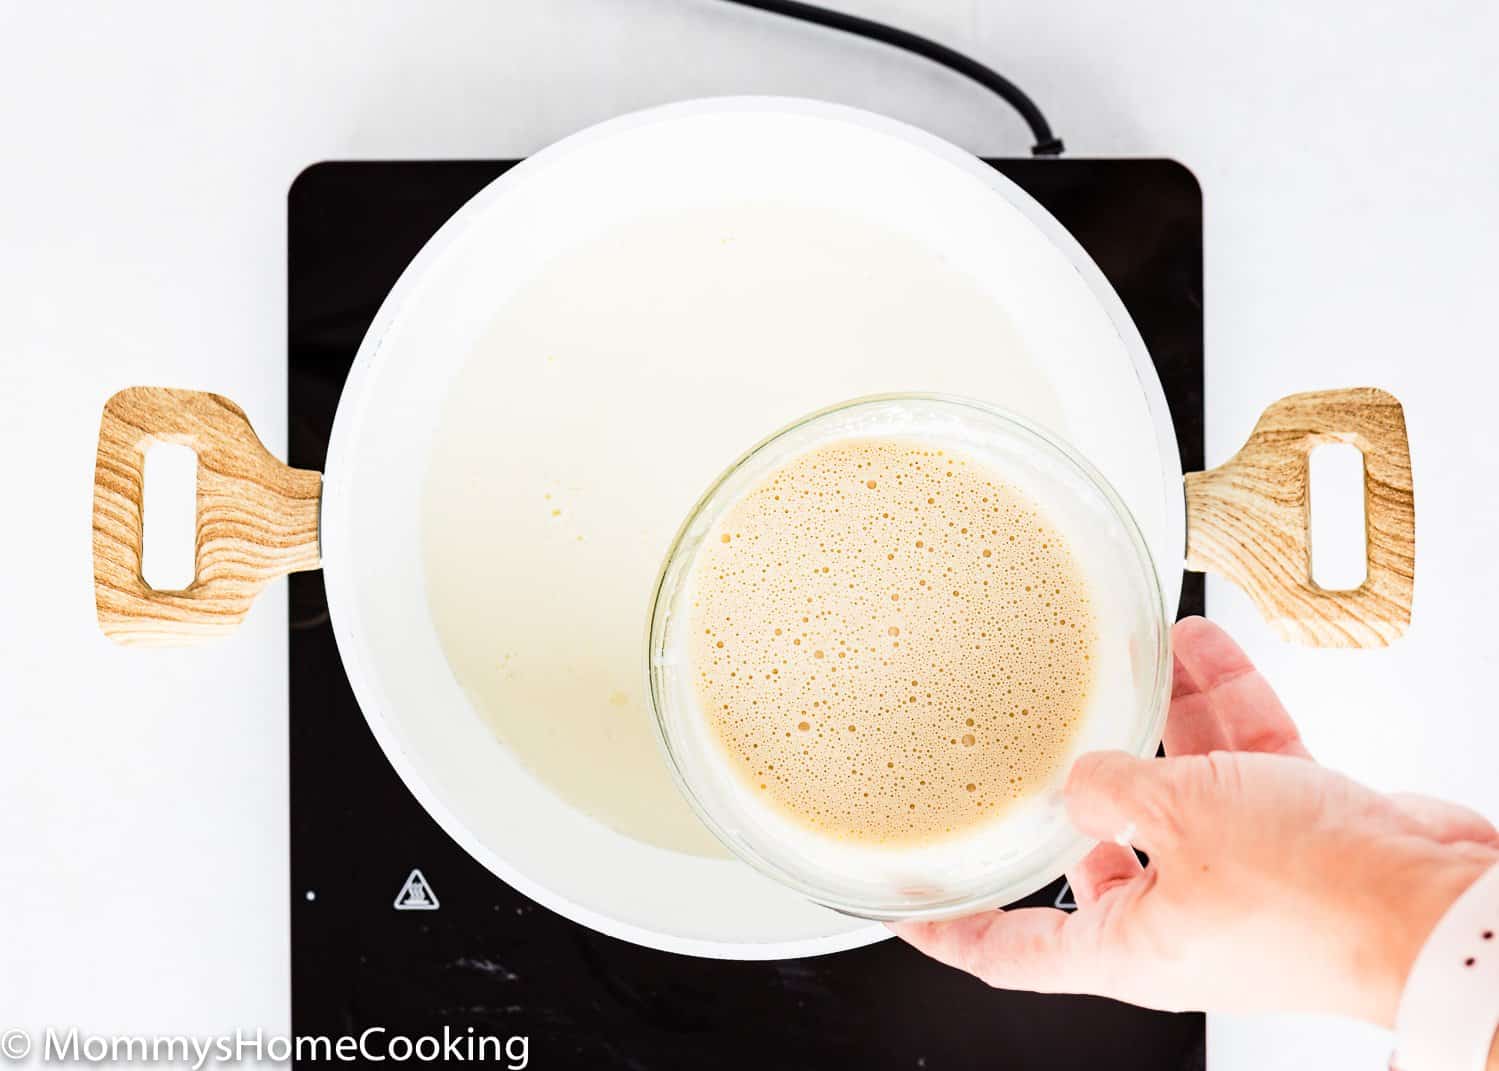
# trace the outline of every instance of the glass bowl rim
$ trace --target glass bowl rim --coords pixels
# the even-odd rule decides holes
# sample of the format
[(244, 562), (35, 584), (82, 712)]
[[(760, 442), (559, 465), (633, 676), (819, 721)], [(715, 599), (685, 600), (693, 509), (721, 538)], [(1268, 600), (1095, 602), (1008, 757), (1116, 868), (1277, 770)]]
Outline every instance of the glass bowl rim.
[(972, 398), (933, 392), (893, 392), (859, 396), (805, 414), (760, 439), (720, 472), (692, 506), (673, 537), (654, 584), (647, 628), (645, 691), (658, 748), (676, 786), (696, 816), (736, 858), (761, 874), (821, 905), (849, 916), (886, 921), (910, 921), (953, 917), (999, 906), (1030, 895), (1079, 862), (1099, 841), (1074, 829), (1065, 847), (1025, 873), (1008, 875), (982, 890), (943, 900), (909, 906), (855, 902), (839, 897), (766, 858), (727, 832), (698, 796), (680, 766), (662, 712), (655, 653), (664, 643), (666, 582), (681, 557), (689, 535), (722, 486), (770, 446), (802, 428), (836, 414), (881, 403), (931, 403), (968, 409), (1034, 440), (1074, 468), (1106, 502), (1123, 528), (1148, 581), (1157, 634), (1155, 673), (1148, 713), (1131, 753), (1153, 758), (1161, 740), (1167, 713), (1171, 658), (1171, 631), (1160, 575), (1134, 515), (1104, 475), (1060, 437), (1019, 414)]

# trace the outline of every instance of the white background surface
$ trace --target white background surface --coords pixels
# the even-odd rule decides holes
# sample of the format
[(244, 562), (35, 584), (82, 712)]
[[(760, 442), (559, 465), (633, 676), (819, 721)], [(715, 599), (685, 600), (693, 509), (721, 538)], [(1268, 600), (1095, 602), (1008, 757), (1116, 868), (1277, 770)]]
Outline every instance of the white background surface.
[[(238, 637), (206, 649), (147, 653), (112, 648), (94, 627), (89, 566), (91, 473), (99, 407), (113, 389), (138, 382), (212, 389), (240, 401), (274, 450), (285, 444), (284, 193), (297, 171), (321, 158), (515, 157), (620, 111), (702, 94), (765, 92), (817, 96), (892, 114), (984, 154), (1024, 153), (1020, 122), (978, 88), (912, 58), (705, 0), (453, 0), (441, 3), (36, 4), (2, 0), (0, 17), (0, 441), (6, 484), (0, 603), (0, 1028), (76, 1024), (88, 1032), (288, 1029), (285, 588), (264, 596)], [(1499, 504), (1495, 491), (1493, 283), (1499, 276), (1498, 8), (1480, 1), (1249, 6), (959, 0), (846, 0), (847, 7), (933, 35), (1000, 68), (1038, 98), (1075, 155), (1172, 155), (1194, 169), (1205, 189), (1208, 459), (1226, 458), (1266, 403), (1291, 390), (1368, 383), (1389, 387), (1406, 403), (1419, 496), (1418, 604), (1413, 632), (1396, 648), (1374, 653), (1305, 652), (1280, 645), (1236, 593), (1214, 584), (1210, 604), (1268, 671), (1319, 757), (1379, 786), (1439, 792), (1499, 815), (1499, 719), (1490, 686)], [(1383, 1066), (1388, 1044), (1381, 1031), (1323, 1021), (1212, 1021), (1210, 1067)]]

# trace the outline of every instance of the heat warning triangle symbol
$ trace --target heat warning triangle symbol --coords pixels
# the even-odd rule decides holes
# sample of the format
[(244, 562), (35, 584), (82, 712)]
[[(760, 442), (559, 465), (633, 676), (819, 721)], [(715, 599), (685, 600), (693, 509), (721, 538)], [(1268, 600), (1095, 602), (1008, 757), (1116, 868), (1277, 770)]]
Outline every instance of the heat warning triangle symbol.
[(1075, 911), (1078, 906), (1070, 882), (1064, 881), (1054, 901), (1054, 907), (1066, 911)]
[(406, 879), (393, 903), (394, 909), (403, 911), (422, 910), (437, 910), (440, 904), (431, 887), (419, 869), (414, 868)]

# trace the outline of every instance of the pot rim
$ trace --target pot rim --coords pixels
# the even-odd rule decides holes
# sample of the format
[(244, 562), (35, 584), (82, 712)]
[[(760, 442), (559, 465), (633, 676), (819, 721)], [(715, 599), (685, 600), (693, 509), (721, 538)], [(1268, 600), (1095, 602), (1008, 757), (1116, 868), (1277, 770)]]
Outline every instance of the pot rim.
[(1067, 260), (1099, 303), (1130, 357), (1157, 437), (1167, 529), (1167, 572), (1158, 577), (1169, 606), (1180, 590), (1179, 562), (1185, 550), (1185, 507), (1180, 456), (1160, 380), (1141, 337), (1118, 295), (1076, 240), (1031, 196), (980, 159), (921, 129), (875, 113), (822, 101), (776, 96), (731, 96), (694, 99), (637, 111), (588, 127), (544, 148), (479, 191), (428, 240), (385, 297), (361, 343), (340, 396), (326, 456), (322, 505), (323, 568), (331, 621), (347, 676), (373, 735), (407, 788), (451, 838), (494, 874), (540, 904), (605, 934), (667, 951), (718, 958), (766, 959), (813, 955), (864, 946), (890, 936), (878, 923), (825, 937), (758, 943), (683, 937), (612, 918), (549, 889), (511, 866), (449, 809), (407, 755), (386, 711), (385, 689), (362, 644), (350, 545), (358, 536), (348, 519), (352, 461), (367, 433), (368, 402), (381, 362), (383, 343), (405, 308), (419, 297), (433, 269), (493, 203), (519, 181), (527, 181), (581, 147), (640, 127), (690, 116), (746, 112), (810, 116), (854, 124), (916, 145), (979, 179), (1020, 211)]

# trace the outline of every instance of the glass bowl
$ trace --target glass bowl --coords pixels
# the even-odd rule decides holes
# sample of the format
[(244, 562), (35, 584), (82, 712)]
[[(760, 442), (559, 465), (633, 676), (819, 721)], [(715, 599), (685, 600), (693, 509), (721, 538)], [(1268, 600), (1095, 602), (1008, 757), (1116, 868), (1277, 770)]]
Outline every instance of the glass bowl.
[[(1060, 791), (1076, 755), (1094, 749), (1121, 749), (1144, 757), (1155, 754), (1164, 724), (1170, 677), (1169, 623), (1157, 570), (1130, 511), (1100, 473), (1057, 438), (1015, 415), (980, 402), (947, 396), (910, 394), (860, 398), (811, 414), (762, 441), (729, 467), (695, 505), (673, 542), (657, 584), (649, 628), (648, 689), (658, 737), (674, 780), (701, 820), (735, 855), (757, 871), (828, 907), (859, 917), (888, 920), (954, 917), (1018, 900), (1055, 880), (1096, 843), (1071, 826)], [(971, 830), (930, 843), (897, 845), (854, 843), (803, 828), (753, 796), (699, 710), (686, 640), (694, 559), (729, 508), (790, 459), (833, 442), (862, 438), (909, 439), (966, 454), (1006, 477), (1063, 533), (1090, 589), (1097, 628), (1094, 682), (1083, 719), (1054, 774), (1030, 793)]]

